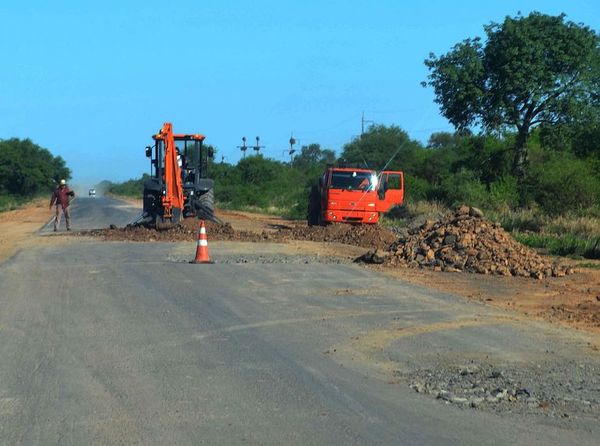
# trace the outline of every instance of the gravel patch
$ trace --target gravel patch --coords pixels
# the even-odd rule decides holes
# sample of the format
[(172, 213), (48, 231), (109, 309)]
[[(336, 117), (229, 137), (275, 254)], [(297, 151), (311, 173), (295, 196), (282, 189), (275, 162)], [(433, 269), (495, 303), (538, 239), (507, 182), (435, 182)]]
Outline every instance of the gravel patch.
[(530, 365), (507, 365), (501, 366), (483, 363), (471, 363), (463, 365), (444, 366), (407, 372), (394, 372), (395, 376), (403, 380), (416, 392), (438, 400), (442, 403), (454, 405), (464, 409), (492, 411), (498, 413), (543, 414), (549, 417), (572, 418), (588, 418), (600, 420), (600, 367), (597, 363), (568, 361)]
[[(258, 254), (246, 254), (240, 255), (210, 256), (215, 264), (351, 264), (353, 260), (330, 256), (308, 255)], [(179, 257), (169, 257), (169, 260), (179, 263), (190, 263), (190, 258), (186, 259)]]

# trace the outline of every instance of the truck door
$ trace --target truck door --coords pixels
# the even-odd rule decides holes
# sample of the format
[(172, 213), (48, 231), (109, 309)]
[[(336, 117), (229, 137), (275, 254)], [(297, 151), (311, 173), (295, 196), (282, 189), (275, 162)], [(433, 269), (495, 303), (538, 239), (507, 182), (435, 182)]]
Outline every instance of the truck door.
[(379, 199), (377, 203), (377, 212), (386, 212), (395, 205), (402, 205), (404, 198), (404, 180), (402, 171), (383, 171), (381, 174), (381, 178), (379, 182), (378, 191), (378, 195)]

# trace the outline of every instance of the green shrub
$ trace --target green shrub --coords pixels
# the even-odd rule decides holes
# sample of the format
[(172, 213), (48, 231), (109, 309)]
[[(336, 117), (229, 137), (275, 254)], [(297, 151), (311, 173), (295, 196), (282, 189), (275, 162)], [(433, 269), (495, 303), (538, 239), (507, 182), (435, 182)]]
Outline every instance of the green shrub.
[(519, 193), (517, 181), (513, 176), (503, 176), (489, 185), (489, 199), (486, 207), (489, 206), (494, 209), (511, 208), (518, 206), (519, 200)]
[(431, 194), (432, 188), (428, 182), (425, 179), (410, 175), (405, 174), (405, 202), (415, 202), (425, 200)]
[(462, 168), (459, 172), (450, 175), (443, 180), (433, 195), (429, 197), (443, 202), (450, 206), (453, 206), (464, 203), (473, 206), (482, 206), (488, 203), (489, 197), (486, 187), (478, 178), (474, 172)]
[(22, 200), (24, 199), (9, 195), (0, 195), (0, 212), (2, 212), (12, 210), (18, 207), (24, 201)]
[(531, 167), (531, 177), (529, 185), (530, 194), (543, 210), (553, 215), (562, 214), (572, 211), (576, 211), (598, 205), (600, 198), (600, 179), (595, 175), (590, 165), (587, 161), (579, 159), (568, 153), (554, 153), (549, 154), (540, 162)]

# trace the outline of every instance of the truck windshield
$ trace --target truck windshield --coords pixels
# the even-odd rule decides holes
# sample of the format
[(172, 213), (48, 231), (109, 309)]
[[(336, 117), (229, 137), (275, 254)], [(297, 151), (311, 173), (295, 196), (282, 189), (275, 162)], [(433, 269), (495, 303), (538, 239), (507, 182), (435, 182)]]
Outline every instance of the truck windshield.
[(358, 190), (368, 191), (376, 189), (377, 183), (377, 178), (375, 172), (345, 171), (334, 171), (332, 174), (330, 188), (335, 189)]

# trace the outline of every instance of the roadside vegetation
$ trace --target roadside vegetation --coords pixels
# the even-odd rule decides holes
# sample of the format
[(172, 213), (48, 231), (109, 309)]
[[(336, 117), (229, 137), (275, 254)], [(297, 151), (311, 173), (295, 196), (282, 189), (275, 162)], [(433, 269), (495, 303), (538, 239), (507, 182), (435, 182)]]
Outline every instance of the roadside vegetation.
[(39, 146), (28, 139), (21, 140), (13, 138), (5, 140), (0, 140), (0, 212), (13, 209), (24, 203), (42, 195), (47, 195), (53, 190), (61, 179), (70, 179), (70, 171), (61, 157), (52, 155), (50, 151)]
[[(597, 33), (584, 25), (567, 21), (564, 15), (550, 16), (535, 12), (525, 16), (508, 17), (502, 22), (484, 26), (485, 37), (467, 38), (442, 55), (431, 54), (425, 62), (430, 74), (422, 85), (433, 89), (442, 114), (455, 126), (455, 132), (433, 133), (426, 144), (414, 140), (399, 126), (372, 125), (364, 134), (349, 141), (337, 155), (316, 143), (305, 146), (289, 163), (258, 156), (249, 156), (236, 164), (214, 163), (211, 174), (216, 184), (215, 196), (220, 207), (276, 213), (293, 218), (305, 218), (308, 193), (327, 164), (336, 161), (377, 169), (403, 170), (405, 174), (406, 206), (402, 212), (390, 213), (385, 224), (401, 224), (408, 219), (437, 213), (463, 203), (483, 209), (489, 218), (501, 224), (524, 244), (545, 250), (550, 254), (590, 258), (600, 257), (600, 49), (600, 39)], [(129, 194), (135, 190), (141, 195), (141, 180), (131, 180), (123, 184), (110, 186), (109, 192)]]

